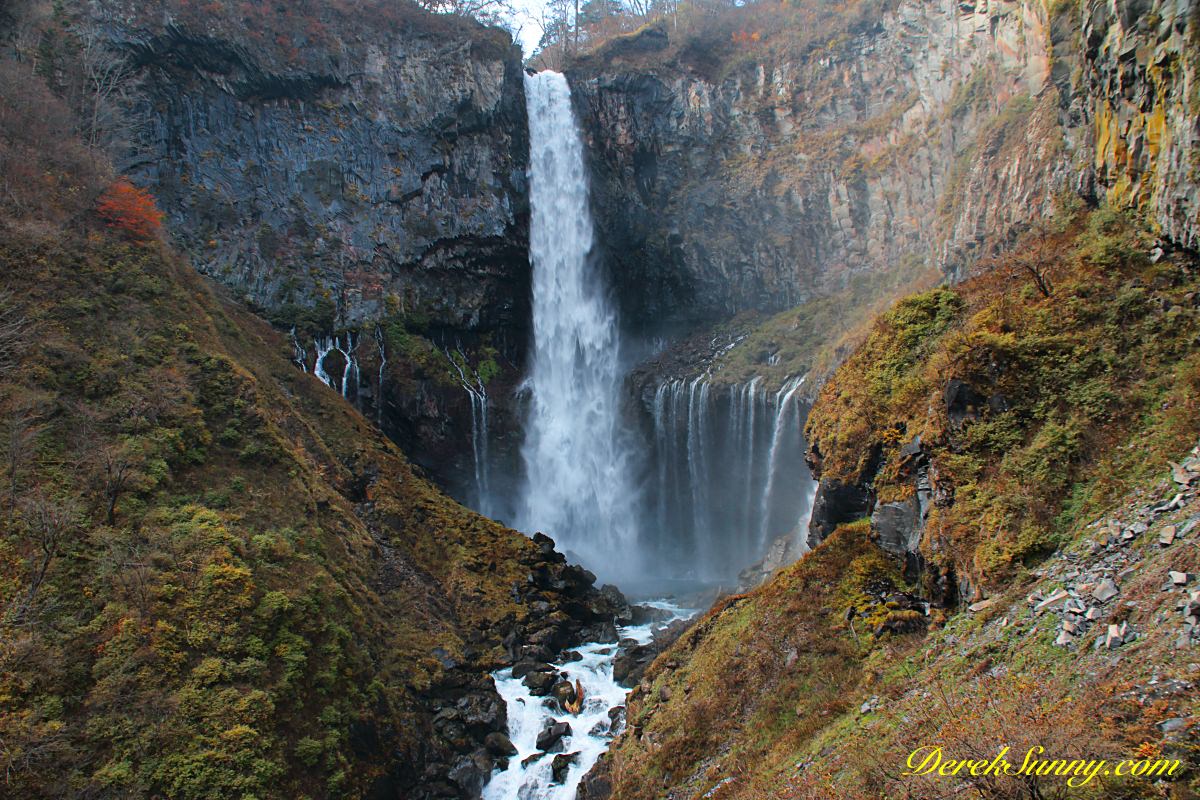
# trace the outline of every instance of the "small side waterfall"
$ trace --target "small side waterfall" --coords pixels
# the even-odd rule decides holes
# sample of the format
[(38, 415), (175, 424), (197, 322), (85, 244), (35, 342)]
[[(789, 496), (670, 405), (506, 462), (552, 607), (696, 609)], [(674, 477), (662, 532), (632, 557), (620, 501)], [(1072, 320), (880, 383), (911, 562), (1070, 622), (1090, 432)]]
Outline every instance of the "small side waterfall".
[(493, 500), (490, 485), (490, 469), (488, 413), (489, 401), (485, 382), (478, 373), (470, 368), (468, 360), (460, 349), (453, 353), (445, 351), (446, 358), (455, 370), (461, 383), (469, 398), (471, 409), (471, 439), (474, 473), (474, 487), (475, 499), (472, 507), (485, 516), (494, 517)]
[(620, 402), (623, 373), (616, 317), (591, 255), (594, 232), (588, 201), (588, 183), (581, 137), (572, 113), (569, 87), (563, 75), (548, 71), (525, 77), (530, 135), (531, 260), (533, 269), (533, 315), (534, 341), (532, 367), (526, 385), (531, 397), (522, 456), (526, 470), (519, 525), (528, 532), (542, 530), (605, 579), (626, 578), (637, 573), (639, 553), (634, 485), (622, 433)]
[(377, 375), (375, 408), (376, 414), (376, 424), (382, 428), (384, 411), (384, 391), (387, 362), (385, 337), (381, 327), (375, 327), (374, 333), (379, 359), (379, 363)]
[(656, 544), (656, 559), (662, 563), (689, 565), (691, 578), (725, 580), (760, 558), (774, 539), (797, 531), (808, 517), (812, 499), (813, 484), (804, 459), (803, 425), (809, 407), (800, 399), (805, 377), (790, 378), (776, 392), (763, 391), (761, 377), (717, 391), (706, 377), (663, 382), (656, 389), (652, 403), (654, 483), (653, 508), (661, 535)]
[[(314, 366), (314, 375), (331, 388), (339, 392), (344, 398), (354, 399), (358, 393), (359, 368), (354, 353), (357, 344), (354, 334), (347, 332), (345, 337), (337, 336), (319, 338), (314, 343), (316, 358)], [(341, 372), (340, 381), (331, 376), (326, 367), (326, 358), (334, 353), (338, 353), (344, 361)]]

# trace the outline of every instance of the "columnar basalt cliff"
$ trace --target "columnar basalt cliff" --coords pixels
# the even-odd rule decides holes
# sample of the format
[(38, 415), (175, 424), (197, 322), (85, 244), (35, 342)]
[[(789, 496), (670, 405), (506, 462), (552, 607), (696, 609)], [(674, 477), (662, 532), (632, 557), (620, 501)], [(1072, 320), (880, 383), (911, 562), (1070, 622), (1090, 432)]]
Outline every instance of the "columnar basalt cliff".
[(384, 26), (356, 37), (343, 36), (290, 64), (259, 51), (245, 35), (227, 37), (184, 22), (116, 29), (115, 42), (130, 52), (141, 74), (148, 121), (134, 174), (153, 187), (172, 227), (200, 268), (281, 323), (312, 322), (345, 329), (395, 313), (422, 317), (425, 324), (454, 331), (512, 330), (527, 321), (527, 218), (525, 172), (528, 149), (519, 52), (504, 33), (465, 22), (415, 16), (392, 30)]
[[(1194, 251), (1200, 240), (1200, 90), (1196, 44), (1200, 37), (1200, 16), (1195, 9), (1168, 4), (1087, 3), (1056, 19), (1053, 32), (1056, 81), (1059, 85), (1060, 121), (1069, 149), (1075, 152), (1073, 186), (1089, 200), (1133, 212), (1157, 238), (1151, 255), (1156, 261), (1172, 250)], [(953, 500), (937, 492), (936, 465), (929, 464), (927, 449), (918, 438), (901, 457), (912, 483), (909, 497), (893, 502), (875, 501), (880, 441), (867, 442), (868, 450), (849, 454), (859, 465), (856, 479), (846, 482), (846, 473), (821, 479), (808, 543), (815, 546), (838, 525), (870, 513), (881, 542), (891, 551), (919, 560), (923, 528), (935, 500), (948, 504)], [(963, 191), (953, 199), (964, 210), (939, 251), (948, 270), (954, 272), (953, 247), (975, 230), (981, 233), (1003, 229), (995, 197), (1011, 202), (1011, 195), (981, 160), (958, 182)], [(1011, 401), (1001, 394), (951, 375), (937, 398), (954, 427), (982, 412), (1007, 413)], [(976, 569), (960, 562), (957, 592), (969, 597), (978, 593)], [(809, 458), (818, 475), (827, 453), (816, 440)], [(1018, 158), (1006, 174), (1018, 176), (1022, 163)], [(1020, 140), (1013, 145), (1020, 151), (1031, 145)], [(1069, 67), (1075, 72), (1068, 83), (1063, 75)]]
[(780, 309), (838, 288), (854, 273), (880, 273), (917, 258), (956, 276), (1012, 241), (1012, 234), (1053, 209), (1058, 193), (1099, 194), (1143, 208), (1172, 240), (1194, 247), (1200, 228), (1194, 196), (1197, 142), (1195, 28), (1189, 12), (1170, 3), (1061, 5), (1049, 12), (1039, 3), (897, 3), (862, 4), (795, 47), (771, 46), (753, 37), (710, 45), (720, 56), (672, 39), (669, 29), (650, 29), (615, 42), (575, 64), (570, 73), (593, 146), (596, 213), (628, 318), (635, 327), (704, 323), (747, 308)]

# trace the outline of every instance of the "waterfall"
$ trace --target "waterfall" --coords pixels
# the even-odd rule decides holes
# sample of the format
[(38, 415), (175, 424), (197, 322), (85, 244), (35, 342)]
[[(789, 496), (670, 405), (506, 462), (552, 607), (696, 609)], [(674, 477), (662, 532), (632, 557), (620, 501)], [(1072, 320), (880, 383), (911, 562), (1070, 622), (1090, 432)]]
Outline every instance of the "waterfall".
[(385, 398), (384, 392), (385, 382), (385, 372), (387, 364), (385, 338), (382, 328), (377, 326), (374, 331), (379, 359), (377, 379), (377, 386), (375, 394), (376, 418), (377, 425), (382, 429)]
[(634, 574), (638, 555), (634, 489), (625, 448), (621, 445), (620, 394), (622, 379), (617, 322), (592, 258), (593, 230), (582, 141), (572, 113), (569, 87), (563, 74), (544, 72), (525, 78), (530, 132), (531, 259), (533, 274), (533, 358), (526, 386), (531, 396), (522, 455), (526, 473), (520, 513), (521, 527), (528, 531), (543, 530), (597, 572), (610, 579)]
[(789, 378), (774, 392), (762, 391), (763, 377), (730, 386), (727, 391), (714, 392), (711, 381), (704, 376), (687, 380), (667, 380), (656, 387), (651, 408), (653, 481), (651, 502), (660, 535), (653, 544), (657, 562), (677, 566), (679, 577), (729, 581), (741, 569), (759, 560), (774, 539), (795, 532), (803, 544), (803, 529), (813, 497), (813, 483), (804, 459), (803, 425), (808, 405), (799, 399), (804, 377)]
[[(339, 392), (345, 398), (351, 398), (351, 377), (353, 376), (354, 397), (358, 395), (358, 380), (359, 374), (357, 362), (354, 355), (356, 344), (353, 333), (348, 332), (343, 343), (341, 336), (323, 337), (315, 340), (316, 360), (314, 366), (314, 375), (331, 388)], [(343, 367), (340, 384), (327, 371), (324, 364), (325, 358), (334, 352), (341, 354), (345, 362)]]
[(770, 527), (772, 522), (772, 503), (778, 465), (781, 442), (794, 421), (798, 427), (801, 423), (797, 415), (788, 413), (794, 396), (804, 382), (805, 376), (787, 381), (778, 391), (775, 397), (776, 413), (772, 428), (771, 442), (766, 459), (767, 476), (760, 504), (759, 547), (765, 549), (769, 542)]
[(468, 360), (460, 349), (453, 354), (446, 350), (444, 355), (456, 371), (461, 384), (468, 395), (471, 408), (471, 438), (474, 472), (475, 510), (485, 516), (494, 517), (490, 484), (490, 471), (488, 413), (489, 400), (485, 383), (478, 373), (468, 366)]

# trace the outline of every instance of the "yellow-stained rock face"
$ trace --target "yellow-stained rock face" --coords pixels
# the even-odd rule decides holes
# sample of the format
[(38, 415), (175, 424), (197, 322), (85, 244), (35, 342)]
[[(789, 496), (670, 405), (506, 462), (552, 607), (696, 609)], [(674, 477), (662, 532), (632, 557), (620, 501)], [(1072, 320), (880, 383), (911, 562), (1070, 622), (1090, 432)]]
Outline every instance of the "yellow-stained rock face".
[(1164, 238), (1194, 249), (1200, 242), (1200, 192), (1197, 188), (1197, 168), (1200, 162), (1200, 22), (1192, 6), (1154, 1), (1148, 10), (1133, 13), (1131, 4), (1088, 3), (1081, 38), (1085, 51), (1078, 93), (1092, 109), (1094, 136), (1094, 167), (1098, 189), (1112, 205), (1142, 211)]

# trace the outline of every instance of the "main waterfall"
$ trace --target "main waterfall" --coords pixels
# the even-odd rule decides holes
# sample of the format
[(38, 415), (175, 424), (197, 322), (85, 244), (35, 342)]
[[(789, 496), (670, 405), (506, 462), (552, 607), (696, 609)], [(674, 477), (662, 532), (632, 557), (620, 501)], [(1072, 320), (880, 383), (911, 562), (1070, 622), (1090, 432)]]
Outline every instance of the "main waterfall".
[(622, 378), (617, 320), (591, 254), (594, 232), (588, 201), (588, 185), (582, 140), (572, 112), (569, 86), (563, 75), (548, 71), (525, 77), (530, 135), (531, 260), (533, 269), (533, 362), (526, 384), (531, 400), (522, 455), (526, 479), (520, 510), (520, 528), (545, 531), (592, 569), (611, 579), (637, 574), (636, 498), (621, 430), (620, 393)]

